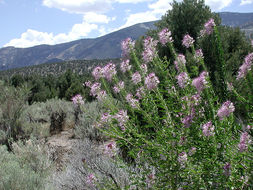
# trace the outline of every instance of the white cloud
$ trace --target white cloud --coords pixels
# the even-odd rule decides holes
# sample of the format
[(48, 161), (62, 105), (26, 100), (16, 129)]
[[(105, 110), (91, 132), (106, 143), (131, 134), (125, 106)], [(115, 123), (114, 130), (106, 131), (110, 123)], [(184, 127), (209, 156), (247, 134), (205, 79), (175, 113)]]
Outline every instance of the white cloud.
[(153, 12), (157, 14), (161, 14), (162, 15), (166, 13), (166, 11), (171, 9), (172, 8), (170, 4), (174, 1), (172, 0), (158, 0), (157, 2), (150, 4), (147, 6), (151, 9), (153, 9)]
[(241, 1), (240, 5), (244, 5), (251, 4), (253, 3), (253, 0), (241, 0)]
[(22, 33), (20, 38), (17, 38), (12, 40), (6, 44), (5, 43), (4, 47), (11, 46), (23, 48), (29, 47), (42, 44), (48, 44), (53, 45), (55, 44), (67, 42), (79, 39), (88, 35), (91, 31), (99, 29), (97, 28), (99, 27), (95, 24), (91, 24), (86, 22), (81, 22), (83, 23), (73, 25), (72, 30), (68, 33), (62, 33), (55, 35), (52, 33), (42, 32), (30, 29), (29, 28), (26, 32)]
[(114, 16), (114, 18), (110, 18), (103, 14), (98, 14), (94, 12), (87, 12), (89, 13), (85, 13), (83, 17), (84, 21), (86, 21), (88, 23), (107, 23), (116, 19)]
[(48, 7), (51, 8), (55, 8), (72, 13), (83, 14), (89, 12), (93, 12), (102, 13), (107, 11), (111, 9), (112, 8), (111, 6), (112, 0), (69, 0), (43, 0), (43, 5)]
[(231, 4), (233, 0), (207, 0), (205, 1), (206, 5), (210, 6), (211, 10), (214, 11), (220, 10), (226, 7)]
[(131, 3), (135, 4), (143, 2), (149, 2), (154, 0), (116, 0), (116, 2), (121, 3)]

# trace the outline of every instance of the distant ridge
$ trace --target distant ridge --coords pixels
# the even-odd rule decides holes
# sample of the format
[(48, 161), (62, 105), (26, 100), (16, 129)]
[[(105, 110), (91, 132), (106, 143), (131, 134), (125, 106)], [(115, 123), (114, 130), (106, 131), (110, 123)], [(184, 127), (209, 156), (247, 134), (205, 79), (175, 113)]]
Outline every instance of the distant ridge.
[(96, 59), (119, 58), (121, 55), (120, 42), (127, 37), (131, 37), (132, 39), (136, 39), (143, 35), (150, 29), (154, 29), (154, 22), (149, 22), (145, 23), (142, 23), (131, 26), (111, 33), (104, 36), (93, 39), (83, 39), (61, 44), (53, 45), (40, 45), (28, 48), (22, 48), (6, 47), (0, 49), (0, 70), (4, 70), (13, 68), (17, 68), (27, 66), (36, 65), (44, 63), (64, 61), (73, 60), (87, 60)]
[[(5, 70), (13, 68), (18, 68), (26, 66), (38, 65), (44, 63), (49, 63), (76, 60), (108, 59), (119, 58), (121, 55), (120, 43), (124, 38), (130, 37), (133, 39), (137, 39), (141, 36), (145, 34), (149, 29), (155, 29), (154, 25), (155, 21), (152, 22), (140, 23), (111, 33), (104, 36), (92, 39), (83, 39), (61, 44), (53, 45), (40, 45), (28, 48), (20, 48), (10, 47), (0, 48), (0, 70)], [(248, 37), (253, 34), (253, 13), (243, 13), (221, 12), (219, 14), (222, 20), (222, 24), (228, 26), (236, 27), (240, 27), (245, 32)]]

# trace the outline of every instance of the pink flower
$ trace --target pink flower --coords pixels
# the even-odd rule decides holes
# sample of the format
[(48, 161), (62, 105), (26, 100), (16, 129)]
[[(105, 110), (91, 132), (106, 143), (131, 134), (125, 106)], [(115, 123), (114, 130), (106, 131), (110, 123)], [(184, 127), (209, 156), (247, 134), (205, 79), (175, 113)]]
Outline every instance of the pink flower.
[(128, 94), (126, 97), (126, 101), (130, 104), (132, 108), (138, 108), (139, 106), (139, 101), (136, 99), (134, 99), (132, 94)]
[(188, 126), (189, 128), (191, 124), (193, 119), (193, 115), (188, 115), (184, 117), (181, 121), (184, 125), (184, 127), (188, 128)]
[(105, 144), (104, 147), (104, 154), (109, 155), (107, 156), (111, 157), (115, 156), (117, 152), (115, 151), (117, 151), (116, 146), (116, 142), (115, 141), (111, 141), (111, 142)]
[(171, 31), (168, 30), (168, 28), (164, 28), (158, 35), (159, 35), (160, 42), (162, 45), (166, 45), (166, 43), (169, 43), (167, 42), (172, 43), (173, 41), (173, 40), (171, 36)]
[(145, 39), (144, 40), (144, 50), (142, 54), (143, 59), (145, 63), (151, 62), (156, 55), (156, 46), (158, 42), (157, 40), (153, 40), (153, 38), (149, 36)]
[(102, 123), (109, 123), (111, 121), (112, 117), (109, 113), (103, 113), (100, 120), (101, 120)]
[(131, 50), (133, 50), (135, 45), (135, 41), (131, 41), (133, 40), (131, 38), (127, 38), (121, 42), (122, 56), (125, 57), (129, 57)]
[(201, 31), (202, 35), (206, 34), (209, 35), (212, 33), (215, 25), (214, 19), (212, 18), (210, 19), (209, 20), (209, 21), (204, 24), (204, 29), (205, 30)]
[(86, 178), (86, 183), (91, 186), (94, 186), (94, 181), (96, 181), (96, 176), (95, 178), (94, 174), (89, 174)]
[(213, 136), (214, 134), (214, 126), (213, 126), (211, 121), (208, 122), (202, 126), (204, 136)]
[(207, 75), (208, 77), (208, 73), (205, 71), (203, 71), (200, 75), (200, 76), (194, 79), (193, 78), (192, 85), (195, 86), (199, 94), (205, 87), (206, 89), (208, 82), (206, 80)]
[(120, 65), (120, 68), (123, 73), (125, 73), (125, 72), (130, 70), (132, 66), (130, 65), (129, 64), (130, 60), (129, 62), (129, 59), (125, 59), (127, 60), (123, 60)]
[(240, 143), (238, 145), (239, 151), (242, 152), (246, 151), (248, 148), (248, 144), (252, 143), (251, 142), (249, 134), (247, 132), (243, 132), (241, 135), (240, 139)]
[(253, 129), (253, 126), (247, 125), (247, 129), (249, 130)]
[(84, 85), (87, 87), (91, 88), (92, 84), (91, 81), (86, 81)]
[(156, 73), (150, 73), (145, 79), (145, 83), (146, 87), (148, 90), (152, 90), (157, 88), (157, 86), (160, 82), (158, 78), (155, 74)]
[(196, 153), (196, 149), (197, 151), (196, 147), (192, 147), (189, 152), (189, 154), (188, 152), (189, 156), (191, 156)]
[(73, 97), (71, 98), (73, 99), (71, 99), (73, 103), (77, 105), (81, 105), (84, 104), (84, 101), (81, 95), (79, 94), (78, 94)]
[(240, 66), (236, 80), (237, 78), (237, 80), (239, 79), (244, 78), (251, 69), (252, 64), (253, 60), (253, 53), (248, 54), (245, 58), (244, 63)]
[(224, 169), (224, 173), (226, 176), (230, 176), (231, 174), (231, 164), (227, 162), (223, 168)]
[(146, 64), (142, 64), (141, 67), (141, 69), (145, 75), (147, 72), (147, 65)]
[(122, 81), (120, 81), (117, 85), (113, 87), (113, 89), (115, 93), (119, 93), (123, 88), (124, 90), (124, 82)]
[(178, 84), (181, 88), (185, 88), (185, 86), (189, 84), (189, 82), (190, 78), (189, 78), (187, 73), (185, 72), (180, 73), (178, 76), (176, 76), (177, 81), (178, 79)]
[(120, 127), (123, 129), (125, 129), (125, 125), (129, 119), (129, 116), (127, 115), (127, 111), (123, 110), (120, 110), (114, 117), (118, 122)]
[(103, 77), (103, 69), (102, 68), (98, 66), (99, 67), (94, 68), (93, 72), (92, 70), (92, 76), (96, 79), (94, 80), (98, 80)]
[(98, 82), (94, 83), (91, 87), (90, 93), (92, 97), (93, 95), (95, 97), (97, 95), (101, 88), (101, 83), (96, 83)]
[(231, 101), (228, 101), (224, 102), (220, 109), (218, 111), (217, 116), (221, 119), (219, 120), (223, 120), (225, 116), (226, 117), (230, 115), (230, 114), (234, 112), (235, 108), (232, 102)]
[(136, 90), (136, 97), (140, 98), (139, 99), (139, 100), (143, 98), (144, 95), (145, 97), (145, 94), (144, 87), (140, 87), (140, 88)]
[(185, 56), (182, 54), (178, 54), (178, 55), (175, 61), (174, 62), (176, 68), (178, 72), (183, 71), (185, 67), (186, 61)]
[(199, 60), (204, 58), (203, 54), (202, 49), (197, 49), (195, 52), (194, 58), (199, 61)]
[(193, 45), (193, 44), (195, 41), (191, 36), (187, 34), (188, 35), (185, 35), (183, 39), (182, 44), (183, 45), (187, 48), (188, 48)]
[(99, 101), (103, 101), (107, 96), (107, 95), (106, 91), (102, 90), (97, 93), (97, 98)]
[(185, 152), (181, 152), (178, 157), (178, 162), (182, 165), (184, 165), (187, 161), (187, 154)]
[(115, 64), (114, 64), (111, 62), (109, 62), (103, 69), (103, 73), (105, 77), (108, 81), (111, 81), (113, 76), (117, 74), (115, 73), (117, 73)]
[(132, 82), (135, 84), (137, 84), (141, 82), (141, 74), (140, 76), (139, 72), (135, 72), (132, 76)]

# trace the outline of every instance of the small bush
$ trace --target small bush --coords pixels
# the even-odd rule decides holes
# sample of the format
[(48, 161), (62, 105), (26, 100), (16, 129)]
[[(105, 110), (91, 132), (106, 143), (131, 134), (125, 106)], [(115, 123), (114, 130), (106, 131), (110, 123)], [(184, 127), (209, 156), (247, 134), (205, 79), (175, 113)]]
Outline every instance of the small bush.
[(31, 106), (27, 106), (20, 116), (19, 121), (21, 123), (21, 127), (27, 137), (31, 135), (38, 137), (46, 137), (48, 136), (70, 128), (74, 128), (75, 124), (75, 111), (72, 103), (62, 100), (55, 99), (51, 99), (43, 103), (35, 103)]
[(49, 159), (49, 155), (45, 148), (34, 141), (30, 140), (25, 143), (19, 142), (13, 144), (13, 152), (8, 152), (6, 146), (0, 146), (0, 190), (19, 190), (21, 189), (26, 190), (32, 190), (30, 189), (39, 190), (44, 190), (47, 183), (47, 177), (50, 172), (51, 163)]

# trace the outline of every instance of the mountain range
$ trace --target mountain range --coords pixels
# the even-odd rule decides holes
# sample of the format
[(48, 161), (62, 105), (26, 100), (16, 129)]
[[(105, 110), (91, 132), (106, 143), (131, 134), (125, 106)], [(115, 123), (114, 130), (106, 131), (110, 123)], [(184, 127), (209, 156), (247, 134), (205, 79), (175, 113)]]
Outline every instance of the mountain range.
[[(154, 25), (155, 21), (152, 22), (140, 23), (111, 33), (104, 36), (92, 39), (82, 39), (66, 43), (59, 44), (55, 45), (40, 45), (28, 48), (22, 48), (8, 47), (0, 48), (0, 70), (5, 70), (13, 68), (17, 68), (26, 66), (37, 65), (44, 63), (60, 62), (70, 60), (84, 60), (98, 59), (119, 58), (121, 55), (120, 43), (124, 38), (130, 37), (135, 40), (146, 33), (149, 29), (155, 29)], [(219, 14), (222, 20), (222, 24), (225, 25), (235, 27), (239, 27), (249, 35), (253, 34), (253, 13), (241, 13), (221, 12)]]

